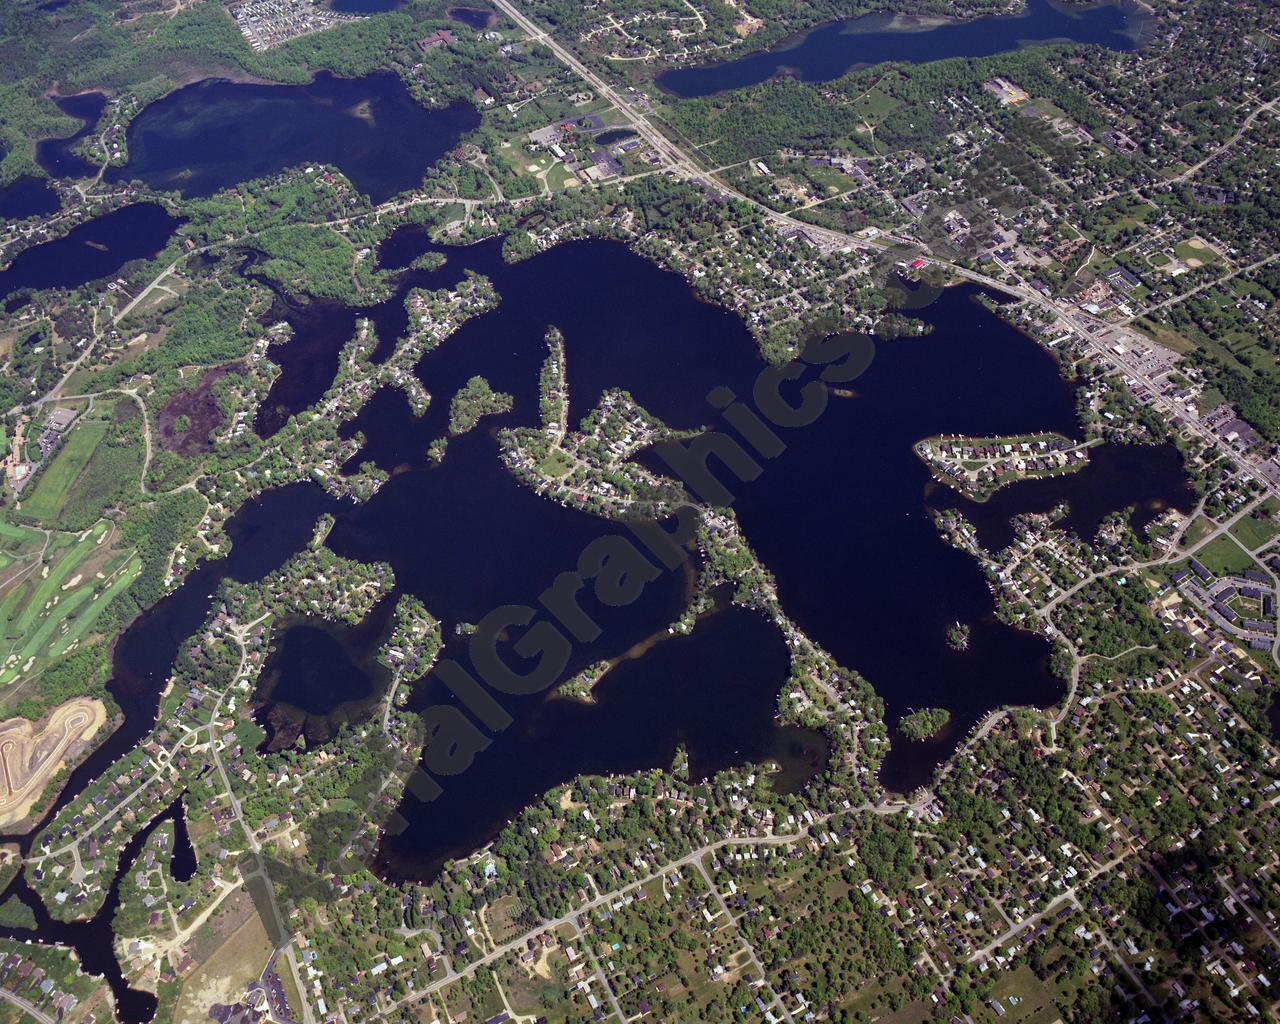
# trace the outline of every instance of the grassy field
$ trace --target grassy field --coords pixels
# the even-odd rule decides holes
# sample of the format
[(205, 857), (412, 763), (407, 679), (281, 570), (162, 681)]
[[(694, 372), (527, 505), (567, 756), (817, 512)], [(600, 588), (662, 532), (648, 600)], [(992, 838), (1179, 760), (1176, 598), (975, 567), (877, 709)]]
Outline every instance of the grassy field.
[(30, 559), (36, 557), (44, 542), (44, 535), (39, 531), (0, 520), (0, 581), (20, 571), (22, 566), (15, 567), (12, 572), (7, 571), (18, 562), (26, 563)]
[[(134, 553), (115, 548), (115, 528), (104, 521), (79, 537), (60, 536), (51, 543), (40, 566), (22, 576), (0, 596), (0, 687), (36, 677), (47, 663), (75, 648), (110, 601), (131, 583), (140, 568), (140, 561)], [(20, 693), (5, 693), (6, 702)]]
[[(1024, 966), (1009, 974), (1002, 975), (992, 993), (992, 999), (971, 1014), (975, 1024), (1000, 1021), (1004, 1024), (1049, 1024), (1062, 1018), (1060, 1012), (1053, 1001), (1052, 993), (1036, 977), (1030, 967)], [(995, 1001), (999, 1003), (1003, 1013), (997, 1013), (994, 1008)]]
[(118, 432), (126, 429), (138, 435), (141, 415), (132, 400), (123, 399), (115, 403), (100, 403), (73, 427), (63, 446), (36, 481), (26, 499), (19, 506), (22, 516), (43, 525), (71, 532), (79, 532), (93, 525), (107, 509), (129, 495), (138, 493), (143, 457), (142, 442), (122, 443)]
[(258, 977), (271, 954), (273, 946), (258, 915), (253, 914), (210, 956), (184, 981), (173, 1018), (179, 1024), (201, 1024), (208, 1019), (208, 1007), (216, 1003), (230, 1004), (242, 997), (246, 984)]
[(567, 188), (569, 179), (573, 177), (563, 162), (557, 162), (551, 169), (547, 176), (548, 187), (554, 192), (563, 191)]
[(1276, 499), (1268, 499), (1259, 509), (1260, 517), (1248, 516), (1231, 527), (1230, 532), (1244, 547), (1252, 552), (1280, 534), (1280, 525), (1273, 518), (1280, 506)]
[(1189, 548), (1200, 542), (1214, 530), (1214, 524), (1204, 516), (1199, 516), (1189, 525), (1184, 534), (1182, 542), (1183, 548)]
[(1250, 554), (1243, 550), (1237, 542), (1229, 536), (1220, 536), (1198, 551), (1196, 556), (1204, 566), (1217, 575), (1224, 575), (1241, 572), (1246, 569), (1256, 567), (1256, 563)]
[(101, 420), (92, 420), (76, 426), (67, 440), (37, 481), (33, 493), (22, 501), (21, 506), (23, 513), (50, 526), (56, 521), (75, 484), (109, 429), (109, 424)]
[(1218, 259), (1218, 253), (1198, 238), (1192, 238), (1178, 243), (1175, 247), (1176, 257), (1193, 267), (1213, 263)]

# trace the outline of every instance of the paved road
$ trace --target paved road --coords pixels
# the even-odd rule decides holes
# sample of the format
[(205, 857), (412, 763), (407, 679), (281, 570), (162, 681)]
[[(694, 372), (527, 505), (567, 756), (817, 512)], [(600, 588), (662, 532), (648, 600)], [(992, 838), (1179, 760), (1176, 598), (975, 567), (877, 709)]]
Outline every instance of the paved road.
[[(447, 971), (443, 977), (372, 1016), (369, 1020), (383, 1018), (410, 1004), (417, 1002), (459, 978), (468, 976), (509, 954), (523, 949), (531, 938), (567, 925), (578, 931), (577, 919), (638, 889), (679, 868), (698, 865), (703, 857), (712, 852), (732, 846), (770, 846), (791, 844), (802, 840), (808, 833), (782, 836), (735, 837), (702, 846), (656, 871), (580, 905), (558, 918), (545, 921), (469, 964), (460, 971), (455, 970), (446, 956)], [(855, 810), (871, 810), (867, 807)], [(824, 816), (818, 822), (826, 821)]]
[(1280, 97), (1277, 97), (1263, 104), (1248, 115), (1235, 133), (1209, 155), (1171, 180), (1178, 182), (1184, 182), (1196, 174), (1204, 167), (1218, 158), (1235, 144), (1251, 126), (1254, 121), (1263, 113), (1274, 109), (1280, 101)]
[(25, 999), (0, 987), (0, 998), (17, 1007), (43, 1024), (59, 1024), (55, 1019), (36, 1007)]
[[(635, 129), (678, 173), (718, 193), (734, 197), (757, 208), (775, 227), (802, 230), (809, 236), (834, 248), (888, 249), (906, 247), (944, 268), (954, 275), (1022, 299), (1059, 318), (1084, 326), (1096, 343), (1096, 355), (1121, 372), (1147, 386), (1155, 397), (1155, 403), (1169, 418), (1186, 414), (1164, 395), (1148, 377), (1113, 350), (1114, 342), (1128, 340), (1146, 345), (1147, 338), (1130, 330), (1126, 324), (1112, 325), (1072, 307), (1063, 307), (1021, 282), (1013, 284), (936, 257), (917, 241), (885, 233), (871, 239), (816, 226), (777, 212), (721, 182), (701, 166), (701, 162), (667, 137), (633, 101), (599, 76), (545, 30), (521, 12), (513, 0), (494, 0), (496, 5), (536, 42), (547, 47), (554, 55), (625, 115)], [(1273, 483), (1263, 477), (1255, 460), (1245, 460), (1220, 438), (1193, 421), (1187, 427), (1213, 447), (1250, 466), (1272, 494), (1280, 497), (1280, 483)], [(1280, 103), (1280, 96), (1269, 105)]]
[[(225, 769), (214, 736), (214, 724), (217, 720), (222, 701), (221, 697), (215, 705), (209, 721), (210, 739), (209, 750), (221, 782), (227, 793), (232, 811), (244, 834), (258, 866), (256, 870), (241, 874), (246, 883), (254, 875), (260, 876), (265, 886), (270, 911), (274, 919), (276, 934), (282, 937), (283, 947), (276, 953), (284, 953), (299, 996), (303, 1024), (315, 1024), (315, 1018), (307, 996), (288, 927), (277, 903), (273, 886), (262, 856), (260, 846), (253, 831), (245, 820), (240, 804)], [(241, 649), (240, 661), (232, 679), (243, 678), (247, 665), (247, 650), (243, 638), (260, 619), (246, 625), (233, 627), (231, 631)]]
[(703, 863), (703, 858), (695, 861), (695, 866), (718, 906), (719, 910), (724, 916), (728, 927), (734, 931), (766, 989), (772, 997), (770, 1005), (775, 1006), (789, 1024), (795, 1024), (794, 1018), (768, 980), (768, 974), (760, 960), (756, 951), (742, 931), (723, 898), (713, 882)]

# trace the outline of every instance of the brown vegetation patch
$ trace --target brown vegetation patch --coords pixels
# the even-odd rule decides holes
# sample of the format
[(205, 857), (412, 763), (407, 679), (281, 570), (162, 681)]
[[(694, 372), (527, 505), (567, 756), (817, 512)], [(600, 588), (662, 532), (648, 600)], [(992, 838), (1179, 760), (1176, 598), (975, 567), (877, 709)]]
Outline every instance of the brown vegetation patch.
[[(207, 450), (210, 444), (209, 434), (224, 421), (224, 414), (217, 401), (213, 388), (217, 381), (233, 373), (239, 374), (244, 371), (237, 365), (224, 365), (207, 370), (194, 390), (175, 393), (156, 415), (157, 444), (160, 448), (186, 456), (195, 456)], [(189, 422), (185, 431), (176, 428), (180, 417), (185, 417)]]

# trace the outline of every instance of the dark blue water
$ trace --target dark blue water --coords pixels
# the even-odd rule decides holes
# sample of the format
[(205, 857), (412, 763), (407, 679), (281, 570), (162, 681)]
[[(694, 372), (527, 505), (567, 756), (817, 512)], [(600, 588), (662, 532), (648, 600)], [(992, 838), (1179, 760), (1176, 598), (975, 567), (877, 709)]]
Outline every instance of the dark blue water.
[[(885, 699), (891, 722), (914, 706), (941, 705), (952, 709), (959, 735), (990, 708), (1007, 703), (1050, 704), (1061, 694), (1061, 682), (1049, 674), (1046, 642), (998, 623), (984, 576), (974, 559), (945, 545), (931, 521), (931, 504), (938, 490), (912, 448), (921, 437), (952, 432), (986, 435), (1046, 430), (1077, 434), (1074, 393), (1039, 346), (977, 302), (975, 289), (956, 287), (916, 313), (935, 329), (924, 337), (884, 343), (854, 398), (833, 398), (820, 422), (794, 435), (758, 482), (741, 487), (736, 507), (746, 536), (778, 581), (784, 608), (816, 641), (869, 679)], [(761, 366), (754, 343), (739, 318), (693, 299), (684, 282), (611, 243), (573, 243), (510, 267), (502, 263), (496, 241), (447, 252), (447, 264), (432, 272), (409, 271), (401, 286), (430, 277), (437, 288), (467, 267), (491, 278), (503, 300), (496, 310), (469, 321), (444, 345), (425, 355), (416, 372), (436, 401), (416, 420), (399, 392), (380, 393), (343, 431), (368, 439), (350, 468), (368, 460), (391, 472), (402, 471), (373, 502), (381, 536), (413, 530), (417, 510), (430, 509), (431, 529), (465, 546), (447, 566), (428, 548), (396, 570), (451, 581), (448, 594), (433, 594), (428, 606), (482, 584), (466, 567), (469, 552), (503, 541), (496, 504), (519, 500), (484, 470), (486, 438), (454, 440), (444, 466), (420, 476), (429, 443), (446, 432), (447, 400), (471, 374), (480, 373), (515, 398), (515, 408), (493, 425), (534, 423), (545, 326), (558, 325), (566, 339), (572, 423), (590, 410), (605, 387), (625, 385), (642, 405), (673, 426), (695, 427), (713, 418), (704, 396), (718, 382), (746, 395)], [(1077, 476), (1007, 488), (973, 514), (989, 540), (1015, 515), (1068, 500), (1074, 510), (1066, 525), (1089, 532), (1105, 514), (1135, 504), (1146, 521), (1160, 508), (1190, 502), (1178, 458), (1157, 447), (1098, 452), (1094, 467)], [(934, 749), (898, 744), (883, 777), (895, 789), (924, 782), (949, 745)], [(284, 370), (276, 385), (282, 398), (313, 371), (321, 356), (305, 332), (274, 355)], [(479, 548), (454, 535), (450, 494), (456, 489), (474, 496), (471, 514), (487, 524)], [(429, 246), (414, 228), (388, 238), (379, 252), (383, 266), (404, 266)], [(972, 626), (969, 650), (955, 653), (946, 643), (946, 631), (957, 619)], [(373, 540), (343, 552), (363, 560), (391, 558)], [(534, 502), (514, 520), (533, 515), (539, 534), (556, 530)], [(332, 360), (351, 332), (348, 325), (328, 342)], [(380, 338), (393, 337), (401, 321), (383, 323), (374, 311)], [(463, 466), (454, 461), (461, 444), (467, 452)], [(317, 397), (325, 381), (308, 382)]]
[(681, 98), (693, 98), (760, 84), (784, 72), (810, 82), (835, 80), (854, 68), (885, 62), (916, 64), (956, 57), (985, 57), (1039, 43), (1063, 41), (1103, 46), (1119, 52), (1134, 51), (1144, 14), (1130, 4), (1112, 3), (1076, 9), (1048, 0), (1027, 0), (1025, 12), (1017, 15), (1002, 15), (920, 28), (894, 27), (891, 15), (870, 15), (824, 25), (764, 51), (723, 63), (667, 70), (655, 79), (660, 88)]
[(331, 0), (330, 6), (333, 10), (345, 13), (364, 14), (380, 13), (397, 10), (405, 5), (406, 0)]
[[(826, 766), (827, 746), (822, 735), (802, 728), (779, 728), (773, 720), (779, 689), (788, 672), (790, 657), (786, 641), (772, 624), (755, 612), (733, 607), (707, 616), (688, 636), (662, 637), (639, 658), (621, 662), (594, 688), (592, 704), (561, 698), (502, 699), (517, 723), (498, 736), (464, 774), (444, 779), (443, 795), (429, 804), (406, 798), (400, 809), (410, 826), (385, 840), (379, 852), (379, 868), (395, 877), (433, 878), (448, 859), (465, 856), (492, 839), (505, 823), (552, 788), (583, 774), (609, 775), (671, 764), (681, 743), (688, 749), (690, 774), (699, 781), (734, 765), (772, 760), (782, 767), (773, 784), (781, 792), (795, 792)], [(449, 699), (429, 685), (419, 696), (418, 706)]]
[(83, 973), (105, 977), (114, 998), (117, 1019), (132, 1024), (148, 1021), (155, 1015), (157, 1000), (152, 993), (130, 987), (115, 956), (115, 939), (112, 923), (120, 902), (119, 886), (155, 830), (166, 821), (174, 822), (174, 835), (169, 867), (174, 880), (184, 882), (193, 878), (197, 865), (196, 854), (189, 837), (183, 805), (184, 792), (137, 830), (122, 847), (117, 869), (110, 883), (101, 909), (90, 920), (67, 923), (52, 918), (38, 895), (20, 874), (5, 890), (5, 898), (15, 897), (32, 911), (36, 919), (36, 928), (0, 928), (0, 937), (21, 942), (40, 942), (76, 950)]
[(485, 29), (496, 20), (496, 15), (491, 9), (475, 7), (456, 6), (447, 9), (446, 14), (451, 19), (466, 25), (478, 31)]
[(123, 723), (71, 773), (61, 793), (36, 827), (26, 834), (0, 836), (0, 842), (13, 842), (24, 854), (47, 822), (144, 738), (156, 720), (159, 697), (171, 673), (180, 644), (196, 632), (208, 616), (219, 584), (228, 578), (241, 582), (256, 582), (275, 570), (309, 541), (316, 518), (339, 507), (338, 503), (314, 484), (299, 484), (270, 491), (242, 506), (226, 524), (232, 548), (225, 558), (200, 563), (178, 587), (138, 618), (117, 640), (109, 689), (124, 718)]
[(162, 250), (182, 222), (157, 203), (138, 203), (80, 224), (65, 236), (24, 249), (0, 275), (0, 299), (24, 289), (73, 288), (116, 273), (131, 260), (152, 258)]
[(95, 129), (107, 102), (107, 97), (101, 92), (90, 92), (68, 97), (55, 97), (54, 102), (64, 114), (82, 121), (81, 128), (68, 137), (40, 140), (36, 147), (36, 161), (50, 176), (58, 178), (81, 178), (92, 177), (98, 173), (99, 165), (85, 159), (73, 151), (73, 146), (80, 140), (90, 135)]
[[(938, 487), (912, 448), (921, 438), (947, 433), (989, 436), (1051, 430), (1078, 437), (1073, 389), (1060, 379), (1055, 362), (1029, 338), (978, 302), (976, 288), (953, 287), (914, 314), (934, 329), (923, 336), (879, 343), (872, 366), (855, 384), (855, 397), (833, 397), (816, 425), (787, 434), (787, 450), (766, 465), (758, 481), (737, 485), (735, 511), (744, 534), (766, 567), (774, 572), (782, 605), (799, 627), (844, 665), (864, 675), (884, 700), (890, 724), (914, 707), (938, 706), (950, 709), (957, 729), (948, 743), (930, 746), (896, 740), (880, 775), (885, 786), (902, 792), (928, 781), (937, 762), (983, 713), (1006, 704), (1049, 706), (1060, 697), (1063, 684), (1049, 672), (1049, 645), (1041, 637), (999, 623), (983, 572), (974, 558), (945, 544), (931, 519), (931, 500)], [(988, 511), (988, 528), (1007, 527), (1008, 517), (1065, 499), (1082, 507), (1082, 520), (1135, 504), (1192, 507), (1178, 459), (1172, 472), (1161, 448), (1129, 448), (1125, 472), (1083, 474), (1055, 481), (1052, 495), (1032, 483), (1007, 487)], [(955, 652), (946, 642), (947, 630), (956, 620), (972, 627), (968, 650)]]
[(1195, 502), (1180, 451), (1172, 444), (1153, 446), (1105, 444), (1090, 448), (1088, 465), (1072, 474), (1020, 483), (1015, 487), (1001, 489), (985, 502), (974, 502), (941, 485), (931, 496), (930, 505), (939, 509), (956, 508), (974, 525), (981, 545), (991, 552), (999, 552), (1016, 539), (1011, 517), (1025, 513), (1048, 513), (1064, 502), (1068, 510), (1057, 526), (1091, 541), (1106, 518), (1121, 508), (1115, 504), (1116, 495), (1124, 495), (1129, 508), (1128, 523), (1138, 533), (1170, 507), (1189, 509)]
[(630, 129), (616, 129), (600, 133), (593, 138), (595, 144), (602, 146), (609, 146), (635, 136), (636, 132)]
[(45, 216), (58, 212), (61, 208), (61, 202), (56, 192), (46, 180), (34, 176), (26, 175), (18, 178), (9, 184), (0, 188), (0, 220), (12, 222), (36, 216)]
[(381, 71), (353, 80), (321, 72), (307, 86), (259, 85), (208, 79), (180, 89), (146, 107), (128, 127), (128, 165), (107, 170), (106, 179), (113, 182), (139, 180), (154, 188), (179, 191), (185, 196), (207, 196), (225, 187), (300, 165), (325, 163), (337, 166), (358, 189), (377, 202), (421, 183), (427, 169), (451, 150), (462, 136), (479, 125), (479, 115), (471, 105), (459, 102), (433, 111), (418, 105), (396, 73)]
[[(34, 828), (22, 834), (0, 836), (0, 842), (14, 843), (25, 857), (42, 831), (58, 813), (142, 741), (155, 724), (160, 695), (172, 671), (179, 645), (193, 635), (207, 618), (222, 579), (250, 582), (260, 580), (306, 546), (318, 516), (342, 507), (312, 483), (279, 488), (243, 505), (226, 524), (232, 548), (225, 558), (200, 563), (177, 589), (162, 599), (127, 628), (116, 643), (110, 689), (124, 722), (70, 774), (62, 791)], [(0, 902), (15, 894), (37, 914), (36, 930), (0, 929), (0, 936), (43, 941), (76, 949), (85, 972), (104, 975), (115, 997), (118, 1019), (133, 1024), (151, 1020), (157, 1007), (155, 996), (129, 987), (116, 960), (111, 922), (119, 902), (119, 883), (155, 827), (167, 819), (175, 822), (175, 840), (170, 867), (176, 880), (190, 880), (197, 865), (179, 798), (134, 834), (125, 845), (104, 906), (90, 921), (67, 924), (52, 919), (21, 873), (0, 895)]]
[[(501, 262), (500, 241), (445, 251), (447, 263), (436, 271), (406, 271), (399, 287), (476, 270), (491, 276), (502, 302), (422, 358), (415, 371), (435, 400), (419, 420), (399, 391), (381, 391), (343, 431), (366, 436), (360, 456), (394, 472), (373, 498), (358, 506), (335, 502), (310, 484), (270, 492), (232, 518), (230, 556), (198, 567), (181, 587), (136, 622), (118, 643), (112, 687), (126, 724), (74, 772), (52, 815), (147, 733), (178, 647), (204, 621), (221, 578), (260, 579), (305, 546), (321, 511), (337, 516), (327, 543), (339, 556), (391, 565), (398, 589), (418, 596), (443, 624), (447, 656), (468, 665), (467, 641), (454, 629), (506, 604), (529, 604), (595, 540), (629, 533), (625, 526), (547, 501), (515, 481), (500, 462), (498, 441), (487, 428), (452, 439), (439, 467), (426, 459), (427, 444), (446, 433), (448, 398), (474, 372), (515, 397), (514, 408), (485, 427), (532, 424), (538, 420), (537, 380), (550, 324), (564, 333), (573, 423), (589, 412), (605, 387), (626, 386), (641, 404), (672, 425), (693, 428), (717, 421), (704, 396), (718, 384), (746, 396), (763, 366), (749, 332), (735, 315), (700, 301), (682, 280), (613, 242), (573, 242), (510, 267)], [(1075, 435), (1074, 395), (1047, 354), (959, 287), (947, 291), (917, 314), (935, 329), (925, 336), (883, 343), (851, 398), (834, 396), (813, 426), (786, 433), (786, 447), (751, 484), (731, 481), (740, 528), (776, 580), (786, 613), (842, 663), (863, 673), (885, 700), (890, 723), (911, 707), (950, 707), (959, 735), (993, 705), (1053, 703), (1063, 686), (1048, 670), (1049, 647), (1041, 638), (999, 624), (979, 565), (941, 540), (929, 516), (933, 482), (912, 448), (921, 437), (950, 432), (986, 435), (1048, 429)], [(429, 878), (444, 860), (493, 838), (511, 816), (550, 786), (584, 772), (607, 773), (668, 764), (676, 743), (687, 745), (695, 775), (771, 757), (782, 763), (784, 787), (801, 787), (826, 759), (818, 736), (776, 724), (773, 713), (788, 670), (787, 643), (756, 613), (731, 608), (703, 619), (689, 637), (668, 637), (666, 629), (686, 605), (695, 564), (692, 555), (676, 569), (659, 574), (632, 604), (606, 605), (584, 590), (580, 605), (601, 628), (600, 635), (574, 646), (562, 679), (600, 659), (633, 654), (604, 678), (590, 707), (536, 695), (502, 700), (513, 720), (435, 802), (401, 806), (409, 828), (383, 850), (383, 868), (394, 874)], [(1064, 478), (1090, 508), (1121, 508), (1152, 495), (1143, 460), (1158, 449), (1137, 449), (1126, 473)], [(282, 367), (277, 403), (302, 403), (308, 391), (288, 384), (332, 347), (333, 357), (350, 334), (303, 332), (273, 354)], [(895, 743), (881, 778), (902, 790), (926, 780), (950, 746)], [(382, 264), (403, 266), (431, 247), (422, 231), (408, 228), (381, 247)], [(411, 687), (416, 709), (453, 701), (433, 673)], [(972, 627), (968, 651), (951, 651), (945, 633), (957, 619)], [(378, 335), (389, 352), (397, 322), (388, 306)], [(1015, 485), (1001, 515), (1022, 511)]]
[(302, 734), (310, 747), (328, 740), (344, 722), (362, 719), (390, 685), (391, 672), (376, 659), (380, 649), (391, 635), (398, 592), (393, 590), (376, 604), (359, 623), (334, 622), (318, 616), (291, 617), (273, 624), (273, 644), (255, 688), (255, 699), (262, 702), (255, 716), (268, 732), (267, 749), (286, 749)]

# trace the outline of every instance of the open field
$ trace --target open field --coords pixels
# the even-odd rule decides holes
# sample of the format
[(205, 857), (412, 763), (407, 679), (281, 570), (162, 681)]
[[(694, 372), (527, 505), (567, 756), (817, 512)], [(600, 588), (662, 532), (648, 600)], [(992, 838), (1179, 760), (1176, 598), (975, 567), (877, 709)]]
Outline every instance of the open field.
[(30, 570), (33, 564), (38, 558), (45, 541), (44, 534), (36, 530), (0, 521), (0, 589), (17, 577)]
[(115, 548), (116, 532), (114, 525), (103, 521), (78, 536), (59, 536), (50, 544), (41, 567), (22, 576), (0, 595), (0, 687), (37, 674), (51, 660), (73, 649), (89, 630), (99, 614), (136, 576), (141, 563), (135, 554)]
[(1247, 516), (1231, 527), (1229, 532), (1247, 549), (1251, 551), (1256, 550), (1278, 535), (1280, 535), (1280, 525), (1273, 519), (1280, 505), (1275, 499), (1268, 499), (1260, 508), (1261, 516)]
[(25, 719), (11, 719), (0, 724), (0, 827), (11, 828), (27, 816), (33, 803), (39, 798), (47, 782), (69, 761), (75, 758), (106, 721), (106, 710), (101, 701), (77, 698), (62, 704), (50, 714), (42, 727)]
[(95, 451), (105, 436), (109, 427), (108, 423), (99, 420), (86, 422), (73, 428), (69, 437), (37, 481), (33, 493), (21, 503), (23, 513), (50, 526), (56, 521), (71, 492), (73, 486), (88, 464)]
[(1193, 547), (1214, 531), (1214, 524), (1204, 516), (1198, 516), (1185, 531), (1182, 542), (1182, 548), (1188, 548)]
[(1175, 248), (1176, 257), (1193, 269), (1214, 262), (1218, 259), (1218, 253), (1202, 240), (1197, 237), (1178, 243)]
[(1257, 567), (1254, 559), (1246, 552), (1229, 536), (1219, 536), (1197, 552), (1198, 559), (1204, 566), (1217, 575), (1225, 575), (1242, 572), (1246, 569)]
[(215, 1003), (232, 1004), (244, 996), (247, 984), (259, 977), (273, 950), (260, 917), (254, 912), (186, 979), (175, 1008), (174, 1019), (179, 1024), (201, 1024), (209, 1020), (208, 1011)]

